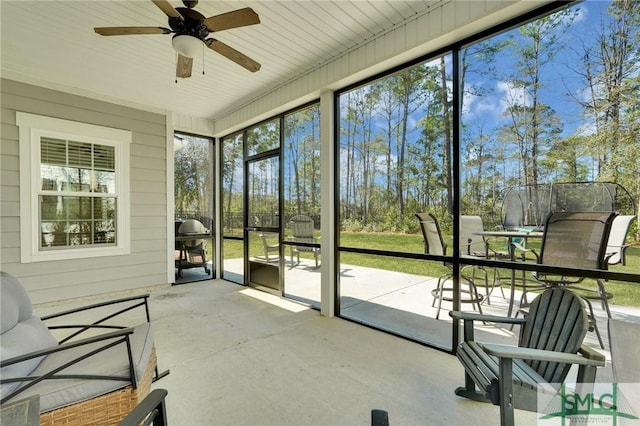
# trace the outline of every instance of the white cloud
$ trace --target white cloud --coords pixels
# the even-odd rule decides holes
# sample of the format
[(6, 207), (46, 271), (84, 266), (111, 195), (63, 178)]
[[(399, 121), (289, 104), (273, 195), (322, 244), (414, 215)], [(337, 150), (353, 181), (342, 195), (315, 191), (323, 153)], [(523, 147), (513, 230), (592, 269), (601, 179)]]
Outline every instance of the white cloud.
[(417, 125), (418, 122), (414, 116), (410, 115), (407, 118), (407, 128), (410, 129), (415, 129)]
[(526, 88), (515, 87), (511, 82), (501, 81), (497, 83), (498, 92), (501, 93), (501, 100), (502, 108), (500, 108), (501, 112), (505, 111), (508, 107), (517, 105), (520, 106), (532, 106), (532, 101), (531, 96), (527, 93)]
[(463, 105), (463, 109), (462, 114), (468, 118), (478, 116), (484, 113), (488, 113), (494, 116), (499, 115), (505, 107), (501, 106), (500, 100), (493, 96), (486, 95), (482, 96), (478, 96), (472, 93), (467, 92), (464, 94)]
[(576, 131), (576, 134), (580, 136), (587, 136), (596, 134), (597, 131), (596, 126), (594, 121), (593, 121), (582, 124)]
[(586, 21), (588, 18), (589, 13), (588, 9), (585, 5), (581, 5), (581, 6), (576, 9), (575, 8), (576, 14), (573, 23), (578, 23)]

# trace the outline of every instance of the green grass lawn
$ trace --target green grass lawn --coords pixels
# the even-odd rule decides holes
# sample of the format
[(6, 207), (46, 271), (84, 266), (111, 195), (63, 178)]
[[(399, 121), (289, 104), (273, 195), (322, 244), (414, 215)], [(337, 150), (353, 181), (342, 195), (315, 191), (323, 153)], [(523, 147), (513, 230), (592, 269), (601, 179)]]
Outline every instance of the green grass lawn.
[[(424, 276), (437, 277), (447, 272), (447, 268), (440, 262), (429, 261), (343, 252), (340, 257), (342, 263), (357, 266), (376, 268)], [(421, 235), (381, 233), (364, 233), (342, 232), (340, 236), (340, 246), (414, 253), (423, 253), (423, 239)], [(606, 290), (614, 295), (610, 303), (627, 306), (640, 307), (640, 283), (610, 281), (605, 283)], [(615, 265), (609, 269), (613, 271), (640, 273), (640, 245), (627, 248), (627, 262), (625, 266)], [(225, 240), (225, 258), (235, 258), (242, 257), (242, 242)], [(587, 279), (580, 286), (596, 289), (594, 280)], [(534, 249), (539, 249), (540, 242), (533, 242), (529, 246)], [(302, 253), (302, 257), (313, 259), (311, 253)], [(252, 248), (257, 254), (261, 249), (257, 246)], [(259, 240), (254, 240), (253, 244), (259, 244)], [(451, 247), (451, 240), (445, 242)], [(449, 247), (447, 254), (453, 253)]]
[[(412, 259), (402, 259), (391, 257), (364, 255), (352, 253), (341, 253), (341, 259), (343, 263), (428, 276), (439, 276), (446, 272), (446, 268), (438, 262), (417, 261)], [(352, 247), (375, 248), (392, 251), (398, 251), (423, 253), (423, 240), (421, 235), (396, 234), (352, 233), (342, 232), (339, 245)], [(605, 283), (606, 291), (614, 295), (611, 303), (628, 306), (640, 307), (640, 283), (609, 281)], [(627, 249), (626, 266), (616, 265), (609, 267), (611, 271), (640, 273), (640, 246), (632, 246)], [(596, 285), (594, 280), (586, 279), (580, 286), (595, 289)], [(539, 252), (540, 241), (533, 241), (529, 246)], [(451, 247), (451, 240), (444, 239), (446, 243)], [(447, 254), (453, 253), (449, 247)]]

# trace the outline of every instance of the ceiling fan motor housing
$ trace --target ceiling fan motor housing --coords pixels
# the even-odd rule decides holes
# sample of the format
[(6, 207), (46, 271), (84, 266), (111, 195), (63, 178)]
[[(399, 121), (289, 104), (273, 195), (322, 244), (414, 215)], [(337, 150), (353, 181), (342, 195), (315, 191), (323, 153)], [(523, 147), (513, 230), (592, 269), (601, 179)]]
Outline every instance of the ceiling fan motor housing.
[(168, 17), (168, 23), (170, 27), (176, 35), (187, 35), (195, 37), (203, 41), (208, 36), (211, 31), (205, 26), (204, 21), (205, 17), (195, 10), (187, 8), (176, 8), (176, 9), (184, 19), (173, 17)]

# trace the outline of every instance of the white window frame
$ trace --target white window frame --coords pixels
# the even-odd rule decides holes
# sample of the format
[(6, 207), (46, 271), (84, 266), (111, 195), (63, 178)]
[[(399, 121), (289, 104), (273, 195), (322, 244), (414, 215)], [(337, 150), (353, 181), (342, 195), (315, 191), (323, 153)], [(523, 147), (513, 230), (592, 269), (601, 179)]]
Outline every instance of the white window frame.
[[(132, 132), (128, 131), (20, 112), (16, 112), (16, 123), (19, 127), (20, 153), (20, 203), (21, 263), (114, 256), (130, 254), (130, 145), (132, 141)], [(41, 187), (40, 164), (40, 141), (42, 136), (60, 139), (68, 139), (97, 144), (113, 146), (115, 150), (116, 200), (116, 244), (105, 246), (77, 246), (52, 250), (40, 250), (40, 218), (38, 196)]]

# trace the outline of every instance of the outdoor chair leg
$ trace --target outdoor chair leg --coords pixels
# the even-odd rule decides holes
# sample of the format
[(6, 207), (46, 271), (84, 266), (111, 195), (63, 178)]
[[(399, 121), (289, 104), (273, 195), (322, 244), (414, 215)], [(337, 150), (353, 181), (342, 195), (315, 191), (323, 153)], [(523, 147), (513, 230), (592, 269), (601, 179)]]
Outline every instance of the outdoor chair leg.
[(443, 280), (443, 277), (440, 277), (438, 280), (435, 291), (432, 291), (433, 300), (432, 301), (432, 307), (435, 307), (437, 299), (441, 297), (443, 284), (441, 284)]
[(491, 402), (485, 395), (476, 389), (475, 384), (469, 374), (465, 372), (465, 386), (462, 386), (455, 389), (454, 393), (458, 396), (463, 397), (470, 400), (487, 403)]
[(494, 268), (494, 274), (493, 278), (492, 289), (491, 291), (497, 287), (499, 287), (500, 288), (503, 299), (506, 300), (506, 297), (504, 291), (503, 284), (498, 273), (496, 268)]
[(481, 315), (482, 313), (481, 306), (480, 306), (484, 299), (485, 298), (481, 298), (479, 294), (476, 286), (473, 281), (469, 280), (468, 279), (469, 294), (471, 299), (477, 301), (471, 304), (477, 306), (478, 311)]
[(603, 280), (597, 279), (598, 293), (601, 299), (601, 304), (602, 308), (606, 311), (608, 318), (612, 318), (608, 302), (608, 298), (611, 296), (605, 291)]
[[(473, 306), (475, 305), (479, 313), (482, 314), (481, 304), (484, 300), (484, 296), (480, 296), (474, 283), (470, 278), (464, 277), (460, 277), (467, 282), (468, 289), (464, 290), (460, 289), (461, 293), (465, 293), (469, 295), (469, 299), (465, 299), (463, 300), (461, 295), (461, 302), (469, 303)], [(437, 299), (437, 310), (435, 319), (439, 319), (439, 314), (441, 310), (441, 306), (445, 291), (453, 291), (451, 288), (445, 289), (446, 280), (452, 278), (451, 274), (446, 276), (440, 277), (437, 284), (436, 289), (432, 290), (432, 294), (433, 298), (432, 307), (434, 307)], [(452, 298), (447, 300), (452, 300)]]
[[(436, 319), (439, 319), (439, 315), (441, 308), (442, 300), (444, 296), (444, 285), (446, 281), (446, 278), (440, 278), (438, 282), (438, 293), (437, 291), (438, 299), (438, 304), (437, 308)], [(434, 301), (435, 303), (435, 299), (434, 297)]]
[(501, 426), (514, 426), (513, 386), (512, 377), (513, 379), (513, 367), (511, 358), (501, 358), (499, 362), (499, 369), (500, 375), (498, 376), (504, 379), (499, 382), (500, 394), (500, 416)]
[(592, 304), (589, 299), (585, 296), (581, 296), (583, 300), (585, 300), (589, 310), (589, 315), (588, 313), (590, 325), (593, 329), (594, 333), (595, 332), (601, 348), (605, 350), (605, 348), (599, 329), (597, 325), (597, 321), (595, 316)]

